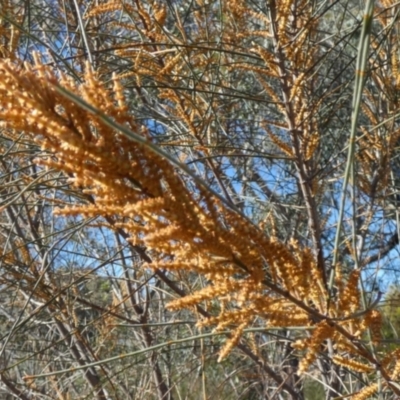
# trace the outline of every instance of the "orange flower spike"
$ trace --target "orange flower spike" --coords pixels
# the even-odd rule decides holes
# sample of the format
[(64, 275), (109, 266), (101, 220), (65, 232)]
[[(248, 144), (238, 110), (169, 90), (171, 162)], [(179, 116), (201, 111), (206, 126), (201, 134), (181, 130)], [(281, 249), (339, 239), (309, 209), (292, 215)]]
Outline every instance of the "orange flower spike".
[(232, 334), (232, 335), (227, 341), (222, 349), (219, 354), (218, 361), (219, 362), (221, 362), (232, 350), (237, 344), (239, 342), (244, 330), (248, 324), (247, 320), (246, 322), (245, 320)]
[(309, 341), (308, 347), (308, 351), (305, 357), (300, 361), (298, 373), (301, 374), (306, 371), (316, 358), (317, 357), (317, 353), (322, 343), (327, 339), (331, 337), (335, 333), (334, 328), (325, 321), (319, 323), (313, 333)]
[(335, 355), (332, 360), (335, 364), (343, 366), (357, 372), (364, 373), (369, 373), (373, 372), (374, 368), (373, 367), (357, 361), (352, 359), (347, 359), (341, 356), (337, 355)]
[(353, 396), (352, 395), (352, 400), (364, 400), (371, 399), (373, 395), (377, 392), (378, 388), (378, 384), (376, 383), (366, 387), (357, 393)]
[(361, 270), (355, 270), (351, 272), (350, 277), (343, 291), (339, 295), (339, 300), (338, 309), (342, 310), (345, 316), (354, 313), (358, 309), (360, 296), (358, 288), (358, 283), (360, 275)]

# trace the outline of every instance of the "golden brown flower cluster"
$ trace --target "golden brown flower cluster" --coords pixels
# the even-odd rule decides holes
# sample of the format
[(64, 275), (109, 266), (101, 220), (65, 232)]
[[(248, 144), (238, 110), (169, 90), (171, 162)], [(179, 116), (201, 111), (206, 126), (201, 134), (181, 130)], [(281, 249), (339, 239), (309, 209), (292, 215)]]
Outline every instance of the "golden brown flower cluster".
[[(16, 141), (22, 135), (29, 144), (35, 143), (42, 151), (35, 161), (41, 172), (61, 171), (81, 201), (51, 200), (60, 215), (98, 219), (91, 226), (102, 226), (122, 232), (135, 250), (147, 249), (140, 254), (145, 269), (167, 272), (177, 280), (190, 274), (203, 277), (206, 286), (190, 286), (186, 297), (174, 299), (167, 306), (172, 311), (202, 306), (209, 311), (209, 317), (199, 317), (198, 327), (213, 327), (216, 331), (229, 330), (230, 334), (219, 355), (221, 361), (248, 333), (248, 328), (261, 323), (268, 329), (283, 328), (296, 330), (293, 352), (301, 359), (297, 373), (305, 373), (315, 362), (327, 357), (336, 365), (359, 374), (380, 374), (385, 389), (400, 378), (400, 350), (395, 350), (381, 357), (382, 315), (374, 306), (363, 306), (361, 290), (362, 267), (345, 274), (337, 264), (331, 288), (328, 283), (328, 272), (318, 198), (323, 190), (320, 177), (328, 168), (319, 163), (325, 117), (337, 89), (316, 96), (321, 79), (327, 79), (321, 63), (328, 54), (320, 44), (321, 20), (312, 2), (305, 0), (270, 0), (263, 11), (243, 0), (220, 0), (217, 11), (216, 2), (196, 0), (198, 6), (187, 24), (161, 0), (118, 2), (91, 3), (85, 16), (89, 33), (92, 22), (101, 24), (110, 16), (116, 17), (110, 25), (116, 38), (122, 31), (127, 38), (95, 52), (110, 52), (122, 59), (124, 67), (111, 77), (106, 62), (95, 71), (89, 63), (80, 72), (81, 84), (43, 65), (36, 55), (34, 64), (19, 64), (13, 60), (18, 34), (16, 28), (0, 17), (0, 124), (5, 135)], [(227, 201), (215, 197), (205, 185), (189, 178), (151, 146), (154, 142), (146, 123), (134, 117), (124, 95), (128, 85), (143, 103), (157, 97), (157, 112), (180, 127), (162, 145), (191, 149), (204, 163), (217, 185), (222, 164), (214, 159), (231, 155), (229, 121), (218, 121), (220, 115), (233, 114), (232, 120), (240, 120), (240, 98), (257, 105), (267, 103), (270, 113), (256, 124), (268, 144), (292, 165), (304, 207), (310, 248), (287, 236), (284, 242), (276, 238), (275, 220), (272, 212), (257, 226), (236, 210), (223, 183), (220, 188)], [(383, 43), (379, 35), (371, 38), (374, 55), (370, 60), (372, 85), (365, 87), (360, 130), (356, 145), (356, 184), (374, 200), (385, 200), (391, 179), (391, 160), (400, 139), (400, 129), (396, 120), (400, 103), (399, 40), (397, 30), (392, 28), (397, 1), (385, 0), (376, 4), (377, 23), (389, 39)], [(45, 275), (23, 242), (17, 242), (12, 251), (4, 239), (0, 239), (5, 273), (0, 282), (20, 281), (20, 288), (35, 287), (35, 295), (57, 313), (59, 321), (78, 326), (77, 312), (61, 295), (53, 301), (51, 274)], [(111, 340), (115, 318), (110, 313), (99, 324), (100, 340)], [(117, 311), (126, 305), (130, 290), (121, 290), (120, 296), (113, 294), (112, 309)], [(58, 90), (58, 84), (78, 96), (98, 112), (89, 111)], [(140, 142), (132, 140), (105, 121), (104, 116), (143, 138)], [(371, 398), (380, 387), (374, 383), (353, 395), (356, 400)], [(362, 217), (362, 232), (370, 225), (373, 213), (372, 206)], [(257, 89), (241, 92), (234, 84), (247, 80)], [(0, 1), (4, 16), (16, 10), (9, 0)], [(351, 258), (358, 259), (353, 245), (345, 238)], [(257, 354), (255, 339), (251, 336), (253, 351)], [(180, 152), (180, 161), (184, 162), (187, 153)], [(33, 178), (21, 177), (28, 186)], [(329, 221), (330, 215), (322, 215), (322, 220)], [(266, 236), (265, 225), (271, 234)]]
[[(82, 190), (90, 201), (87, 205), (65, 207), (58, 212), (66, 215), (101, 216), (112, 229), (122, 229), (129, 234), (129, 240), (136, 245), (146, 246), (153, 260), (152, 268), (173, 271), (189, 271), (204, 275), (212, 284), (168, 305), (172, 310), (212, 302), (219, 306), (219, 314), (200, 321), (200, 325), (214, 325), (218, 329), (233, 328), (232, 336), (221, 353), (221, 357), (225, 356), (239, 340), (245, 328), (257, 318), (264, 318), (268, 327), (301, 326), (315, 327), (311, 336), (298, 341), (295, 347), (307, 350), (301, 365), (302, 372), (312, 363), (326, 340), (332, 340), (338, 350), (374, 361), (358, 341), (367, 329), (371, 329), (374, 340), (378, 341), (381, 322), (379, 313), (375, 310), (359, 314), (360, 296), (358, 289), (359, 272), (352, 273), (347, 283), (338, 280), (338, 300), (330, 304), (322, 275), (310, 250), (293, 241), (287, 245), (267, 236), (257, 227), (235, 212), (224, 206), (201, 186), (193, 186), (190, 191), (179, 174), (164, 158), (150, 150), (145, 144), (139, 144), (114, 131), (96, 114), (87, 112), (54, 90), (55, 76), (38, 62), (33, 66), (17, 67), (8, 60), (0, 63), (0, 117), (10, 136), (22, 131), (38, 143), (47, 155), (37, 161), (41, 166), (61, 170), (70, 177), (71, 184)], [(63, 86), (76, 93), (91, 104), (131, 130), (146, 136), (147, 129), (128, 114), (120, 82), (114, 78), (111, 90), (107, 90), (87, 67), (84, 84), (76, 85), (66, 78), (60, 77)], [(346, 366), (361, 370), (358, 362)], [(346, 363), (346, 359), (338, 355), (337, 363)]]

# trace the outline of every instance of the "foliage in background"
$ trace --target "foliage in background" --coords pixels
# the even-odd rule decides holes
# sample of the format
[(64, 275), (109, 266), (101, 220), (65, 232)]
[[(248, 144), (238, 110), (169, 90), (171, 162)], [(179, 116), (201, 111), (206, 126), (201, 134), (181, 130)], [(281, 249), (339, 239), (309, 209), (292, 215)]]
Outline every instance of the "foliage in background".
[(1, 390), (18, 398), (178, 399), (183, 398), (279, 398), (304, 399), (323, 390), (325, 398), (394, 399), (399, 396), (400, 356), (397, 339), (386, 326), (397, 312), (382, 304), (382, 290), (397, 279), (399, 138), (398, 93), (400, 88), (398, 15), (400, 8), (394, 1), (367, 2), (361, 10), (357, 1), (262, 1), (224, 0), (217, 2), (142, 1), (21, 3), (2, 0), (0, 13), (1, 229), (1, 260), (0, 273), (2, 304)]

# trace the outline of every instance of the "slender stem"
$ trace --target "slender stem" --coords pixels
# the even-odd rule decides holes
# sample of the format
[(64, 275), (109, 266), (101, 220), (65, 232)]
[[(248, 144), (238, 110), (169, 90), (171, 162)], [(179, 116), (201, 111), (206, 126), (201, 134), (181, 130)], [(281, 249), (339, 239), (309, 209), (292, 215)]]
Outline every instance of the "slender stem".
[[(365, 6), (364, 17), (360, 39), (357, 58), (352, 109), (351, 129), (350, 134), (347, 160), (341, 195), (340, 207), (336, 231), (334, 246), (332, 266), (329, 282), (329, 289), (332, 290), (335, 276), (335, 269), (338, 261), (340, 241), (344, 212), (347, 195), (347, 189), (352, 171), (354, 167), (354, 156), (359, 114), (360, 110), (363, 90), (366, 78), (366, 67), (368, 58), (373, 17), (374, 0), (367, 0)], [(351, 183), (355, 185), (356, 181)], [(353, 236), (356, 234), (353, 231)]]

